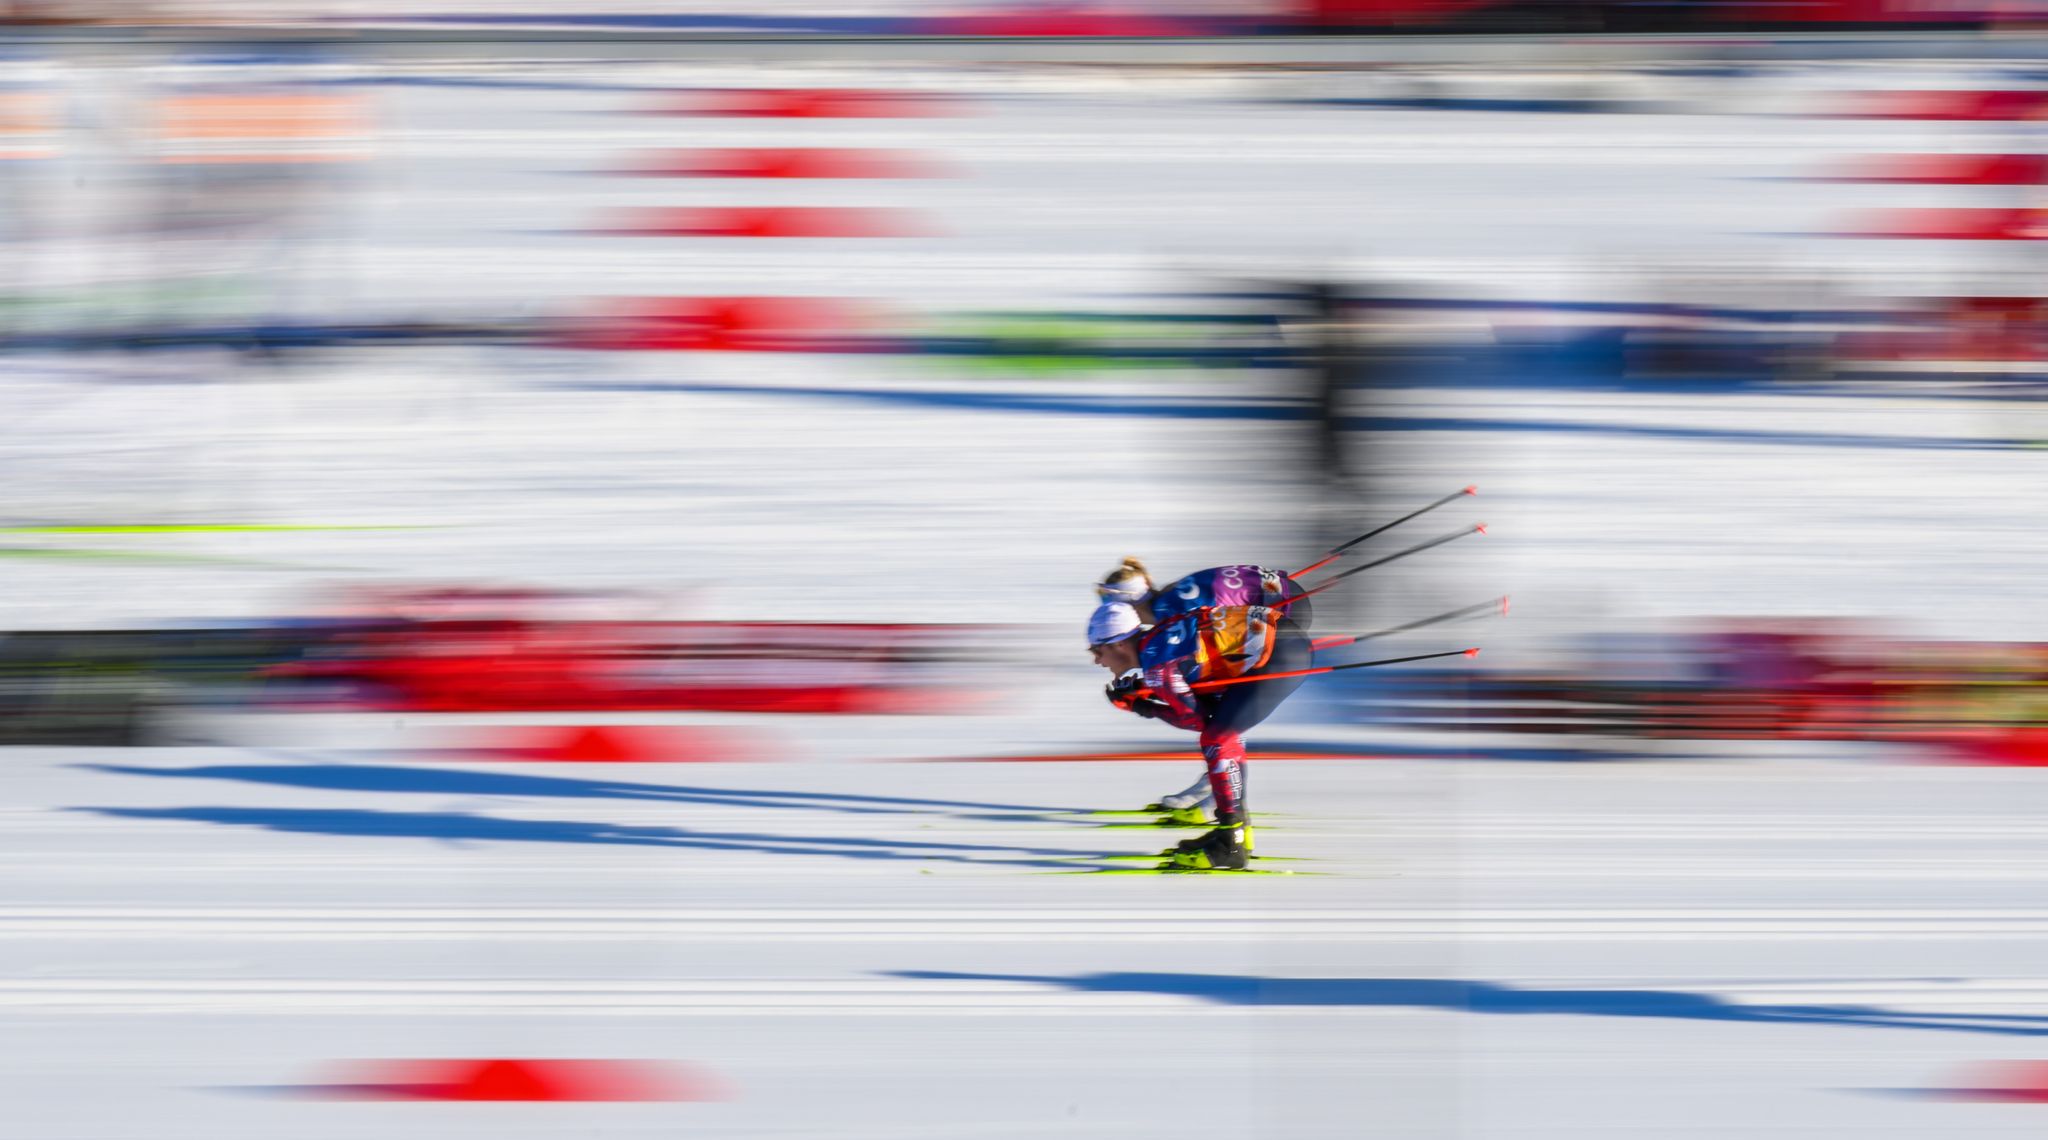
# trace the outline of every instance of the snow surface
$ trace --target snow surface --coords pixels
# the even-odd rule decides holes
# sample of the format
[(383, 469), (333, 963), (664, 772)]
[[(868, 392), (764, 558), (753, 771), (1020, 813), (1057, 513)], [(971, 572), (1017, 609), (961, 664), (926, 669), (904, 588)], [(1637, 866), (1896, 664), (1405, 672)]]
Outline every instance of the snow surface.
[[(210, 749), (128, 754), (17, 750), (9, 755), (0, 950), (11, 1135), (42, 1138), (676, 1135), (1565, 1136), (1600, 1129), (1643, 1135), (1970, 1135), (2037, 1130), (2038, 1107), (1913, 1099), (1908, 1090), (1954, 1085), (1984, 1058), (2031, 1057), (2048, 1026), (2040, 782), (2029, 773), (1759, 761), (1579, 765), (1254, 761), (1254, 800), (1271, 813), (1259, 847), (1318, 877), (1177, 878), (1059, 875), (1100, 853), (1142, 851), (1172, 836), (1033, 812), (1139, 801), (1182, 782), (1191, 766), (1084, 764), (462, 766)], [(736, 1086), (732, 1102), (641, 1105), (367, 1104), (280, 1098), (335, 1057), (653, 1057), (694, 1063)]]

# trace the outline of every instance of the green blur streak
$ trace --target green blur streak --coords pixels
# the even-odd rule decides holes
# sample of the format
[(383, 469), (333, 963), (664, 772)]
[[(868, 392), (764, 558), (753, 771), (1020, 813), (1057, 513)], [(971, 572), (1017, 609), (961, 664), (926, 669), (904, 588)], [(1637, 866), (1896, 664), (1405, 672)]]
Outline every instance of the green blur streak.
[(0, 534), (165, 534), (188, 533), (257, 533), (425, 529), (419, 525), (214, 524), (127, 524), (123, 525), (40, 525), (0, 527)]
[(0, 547), (0, 559), (99, 561), (151, 564), (232, 566), (297, 569), (308, 569), (312, 567), (272, 561), (208, 556), (82, 548), (46, 547)]

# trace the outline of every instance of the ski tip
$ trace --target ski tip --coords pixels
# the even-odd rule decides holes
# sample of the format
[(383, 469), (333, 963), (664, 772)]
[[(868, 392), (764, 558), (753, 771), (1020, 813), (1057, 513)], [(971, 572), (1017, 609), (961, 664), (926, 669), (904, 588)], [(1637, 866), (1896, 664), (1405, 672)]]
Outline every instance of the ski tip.
[(1462, 493), (1466, 495), (1476, 495), (1477, 491), (1476, 485), (1467, 485), (1462, 489)]
[(1475, 647), (1466, 649), (1463, 653), (1463, 656), (1470, 658), (1478, 656), (1480, 652), (1479, 648)]
[(1472, 532), (1483, 535), (1487, 533), (1487, 524), (1482, 522), (1474, 525)]

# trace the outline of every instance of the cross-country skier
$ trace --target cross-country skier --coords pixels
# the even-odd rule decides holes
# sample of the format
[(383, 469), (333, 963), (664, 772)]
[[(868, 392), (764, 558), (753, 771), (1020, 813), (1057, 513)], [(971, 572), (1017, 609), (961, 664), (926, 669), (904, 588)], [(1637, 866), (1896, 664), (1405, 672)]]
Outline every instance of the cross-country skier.
[(1305, 678), (1295, 676), (1198, 690), (1202, 683), (1309, 669), (1313, 653), (1305, 632), (1309, 604), (1305, 599), (1282, 605), (1303, 592), (1286, 574), (1253, 566), (1225, 566), (1197, 572), (1155, 591), (1141, 563), (1128, 559), (1096, 587), (1103, 600), (1089, 621), (1089, 641), (1094, 661), (1114, 674), (1106, 695), (1119, 708), (1199, 733), (1207, 773), (1195, 786), (1162, 800), (1160, 806), (1185, 810), (1212, 801), (1216, 829), (1179, 845), (1173, 861), (1189, 867), (1243, 869), (1249, 850), (1244, 794), (1244, 733), (1271, 715)]

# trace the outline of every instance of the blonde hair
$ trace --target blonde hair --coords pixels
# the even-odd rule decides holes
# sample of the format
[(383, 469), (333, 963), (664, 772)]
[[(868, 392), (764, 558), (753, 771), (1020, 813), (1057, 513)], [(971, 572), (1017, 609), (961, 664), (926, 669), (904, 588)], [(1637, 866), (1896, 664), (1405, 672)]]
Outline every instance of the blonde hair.
[(1098, 583), (1097, 591), (1102, 597), (1125, 601), (1138, 601), (1150, 594), (1155, 586), (1148, 570), (1138, 558), (1128, 556)]

